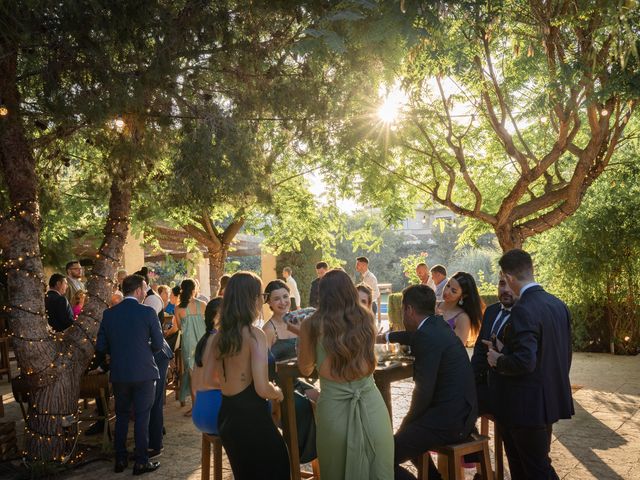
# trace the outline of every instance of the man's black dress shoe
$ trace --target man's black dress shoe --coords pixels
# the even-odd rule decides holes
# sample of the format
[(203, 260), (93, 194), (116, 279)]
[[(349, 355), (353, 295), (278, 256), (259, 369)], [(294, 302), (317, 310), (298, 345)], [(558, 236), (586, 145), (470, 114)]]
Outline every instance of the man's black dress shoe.
[[(159, 449), (161, 450), (157, 450), (149, 449), (147, 451), (148, 460), (161, 456), (164, 449), (164, 448)], [(128, 461), (135, 462), (136, 458), (136, 453), (134, 452), (130, 452), (128, 457)]]
[(127, 467), (128, 466), (128, 462), (126, 460), (124, 461), (116, 461), (114, 469), (115, 474), (116, 473), (120, 473), (124, 471)]
[(146, 452), (148, 453), (148, 458), (151, 459), (158, 457), (162, 455), (162, 449), (156, 450), (150, 449)]
[(145, 473), (154, 471), (158, 469), (161, 463), (157, 462), (152, 462), (150, 461), (146, 463), (148, 464), (143, 465), (135, 464), (133, 468), (133, 475), (141, 475)]

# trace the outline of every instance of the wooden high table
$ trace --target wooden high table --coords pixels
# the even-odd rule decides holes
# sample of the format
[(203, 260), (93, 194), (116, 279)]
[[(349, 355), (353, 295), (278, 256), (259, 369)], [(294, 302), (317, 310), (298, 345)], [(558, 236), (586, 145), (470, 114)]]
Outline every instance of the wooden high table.
[[(294, 380), (302, 376), (298, 368), (297, 360), (291, 360), (277, 363), (277, 371), (284, 398), (281, 405), (282, 413), (282, 423), (283, 435), (289, 451), (291, 474), (291, 480), (301, 480), (296, 419), (294, 407)], [(409, 360), (399, 360), (378, 365), (374, 373), (374, 380), (381, 393), (392, 421), (391, 382), (413, 377), (413, 362)], [(318, 373), (314, 371), (311, 377), (316, 377)]]

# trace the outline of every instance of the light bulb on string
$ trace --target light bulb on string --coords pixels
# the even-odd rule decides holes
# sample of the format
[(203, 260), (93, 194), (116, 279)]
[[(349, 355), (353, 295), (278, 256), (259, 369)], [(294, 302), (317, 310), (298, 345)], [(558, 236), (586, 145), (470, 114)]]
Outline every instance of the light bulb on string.
[(121, 114), (119, 114), (114, 121), (114, 125), (117, 131), (121, 132), (123, 131), (126, 124)]

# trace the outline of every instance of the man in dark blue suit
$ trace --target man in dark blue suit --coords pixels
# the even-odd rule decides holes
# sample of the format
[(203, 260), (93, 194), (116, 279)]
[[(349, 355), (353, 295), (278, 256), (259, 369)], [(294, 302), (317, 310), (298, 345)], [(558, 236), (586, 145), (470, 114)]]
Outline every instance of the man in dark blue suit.
[[(477, 417), (477, 403), (472, 370), (466, 350), (461, 342), (441, 316), (434, 314), (436, 299), (434, 291), (426, 285), (413, 285), (403, 291), (402, 306), (405, 331), (386, 333), (388, 341), (409, 345), (414, 356), (414, 379), (415, 385), (409, 410), (394, 437), (395, 449), (395, 480), (416, 478), (399, 464), (409, 460), (415, 463), (419, 457), (433, 447), (464, 441), (468, 438), (474, 427)], [(430, 459), (429, 479), (442, 478)]]
[(488, 341), (484, 341), (488, 347), (487, 360), (490, 367), (488, 382), (497, 425), (503, 437), (512, 479), (558, 479), (557, 475), (551, 464), (549, 454), (553, 424), (560, 419), (570, 419), (574, 412), (569, 376), (572, 354), (570, 316), (567, 306), (559, 299), (545, 291), (534, 279), (533, 265), (530, 255), (522, 250), (514, 249), (504, 254), (499, 262), (503, 275), (514, 293), (520, 297), (511, 311), (511, 327), (504, 335), (504, 346), (500, 352)]
[(142, 276), (132, 275), (123, 279), (123, 291), (125, 298), (121, 303), (104, 311), (97, 339), (96, 350), (110, 355), (110, 377), (114, 392), (116, 416), (115, 438), (116, 462), (114, 472), (119, 473), (127, 467), (126, 439), (132, 404), (135, 417), (134, 435), (135, 439), (135, 462), (133, 474), (138, 475), (155, 470), (159, 467), (159, 462), (150, 462), (148, 455), (150, 413), (154, 402), (159, 372), (153, 354), (162, 349), (164, 341), (162, 332), (158, 318), (153, 308), (141, 304), (146, 295), (147, 285)]
[[(149, 430), (149, 457), (153, 458), (160, 455), (163, 448), (163, 414), (165, 387), (167, 372), (170, 361), (173, 356), (173, 351), (166, 341), (163, 337), (163, 344), (161, 349), (154, 353), (154, 359), (159, 371), (159, 379), (156, 385), (156, 390), (154, 402), (150, 413)], [(164, 307), (159, 310), (153, 307), (161, 327), (164, 319)], [(157, 299), (161, 297), (156, 295)]]
[(510, 288), (505, 277), (501, 273), (498, 285), (498, 302), (487, 307), (484, 313), (482, 325), (475, 344), (471, 362), (474, 372), (478, 397), (479, 415), (494, 414), (490, 404), (490, 397), (487, 382), (487, 376), (489, 368), (487, 361), (487, 345), (483, 344), (483, 340), (491, 341), (496, 346), (496, 350), (500, 352), (503, 346), (505, 332), (511, 328), (510, 321), (511, 309), (518, 298)]
[(45, 307), (47, 314), (49, 325), (57, 332), (61, 332), (65, 330), (73, 324), (74, 318), (73, 312), (68, 300), (65, 296), (68, 286), (66, 278), (62, 275), (58, 273), (54, 273), (50, 278), (48, 283), (49, 287), (45, 297)]

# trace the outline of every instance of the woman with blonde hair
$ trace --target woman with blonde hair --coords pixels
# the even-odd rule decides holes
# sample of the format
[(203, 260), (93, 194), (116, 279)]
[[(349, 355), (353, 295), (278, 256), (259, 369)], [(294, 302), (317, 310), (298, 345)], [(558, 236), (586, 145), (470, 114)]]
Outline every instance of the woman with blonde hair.
[(203, 379), (207, 383), (202, 388), (220, 388), (222, 392), (222, 402), (218, 418), (219, 434), (236, 480), (262, 479), (269, 480), (284, 480), (290, 478), (289, 460), (286, 446), (283, 439), (272, 420), (267, 400), (281, 401), (283, 397), (282, 391), (268, 380), (268, 349), (265, 333), (253, 325), (260, 313), (263, 302), (262, 285), (259, 277), (249, 272), (238, 272), (231, 277), (226, 288), (219, 315), (218, 331), (214, 337), (210, 355), (204, 365)]
[(343, 271), (331, 270), (319, 281), (319, 307), (317, 312), (303, 321), (300, 331), (298, 364), (302, 375), (310, 375), (315, 367), (319, 372), (321, 391), (317, 407), (317, 448), (322, 476), (333, 480), (380, 480), (393, 478), (393, 436), (388, 411), (372, 377), (376, 364), (374, 349), (376, 331), (373, 313), (360, 304), (357, 291), (349, 276)]

